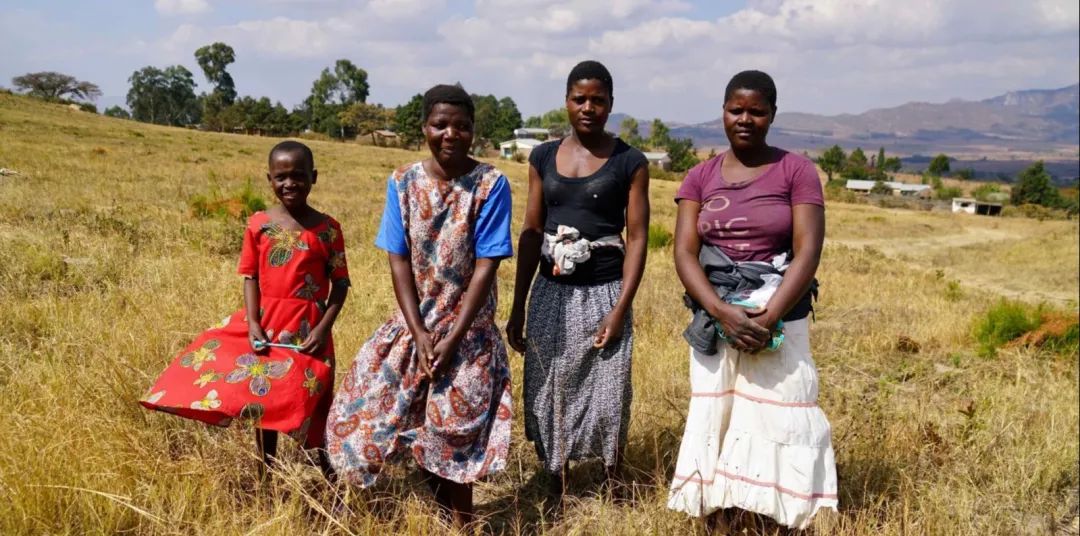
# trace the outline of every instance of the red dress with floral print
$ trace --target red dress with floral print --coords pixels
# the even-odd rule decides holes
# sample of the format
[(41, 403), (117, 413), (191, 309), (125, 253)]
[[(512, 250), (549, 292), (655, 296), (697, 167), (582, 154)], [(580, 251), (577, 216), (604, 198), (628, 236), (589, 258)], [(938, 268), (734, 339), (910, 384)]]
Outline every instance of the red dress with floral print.
[[(334, 352), (331, 336), (320, 356), (310, 356), (291, 349), (276, 347), (255, 354), (249, 344), (246, 312), (242, 309), (199, 336), (172, 361), (140, 402), (142, 406), (225, 427), (238, 417), (260, 428), (284, 432), (312, 447), (322, 446), (325, 421), (332, 395)], [(340, 225), (329, 217), (315, 227), (298, 231), (287, 231), (262, 211), (250, 216), (244, 238), (238, 273), (259, 280), (261, 325), (272, 342), (299, 344), (322, 316), (331, 283), (348, 285), (348, 274)]]

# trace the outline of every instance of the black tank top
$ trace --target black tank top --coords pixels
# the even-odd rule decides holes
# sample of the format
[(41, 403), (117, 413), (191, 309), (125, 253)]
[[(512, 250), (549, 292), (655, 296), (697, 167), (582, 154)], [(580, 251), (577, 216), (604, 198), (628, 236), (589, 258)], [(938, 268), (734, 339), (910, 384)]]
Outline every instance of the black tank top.
[[(607, 161), (594, 174), (579, 178), (568, 178), (559, 174), (556, 165), (556, 155), (562, 140), (555, 140), (541, 144), (531, 151), (529, 161), (542, 178), (546, 217), (544, 229), (546, 234), (554, 234), (560, 224), (577, 228), (583, 239), (594, 240), (611, 235), (622, 235), (625, 225), (625, 214), (633, 173), (640, 167), (649, 164), (643, 153), (617, 138), (615, 148)], [(624, 254), (617, 248), (603, 247), (592, 250), (590, 260), (577, 265), (573, 274), (554, 276), (550, 259), (541, 258), (540, 269), (543, 276), (560, 283), (583, 285), (593, 285), (621, 279)]]

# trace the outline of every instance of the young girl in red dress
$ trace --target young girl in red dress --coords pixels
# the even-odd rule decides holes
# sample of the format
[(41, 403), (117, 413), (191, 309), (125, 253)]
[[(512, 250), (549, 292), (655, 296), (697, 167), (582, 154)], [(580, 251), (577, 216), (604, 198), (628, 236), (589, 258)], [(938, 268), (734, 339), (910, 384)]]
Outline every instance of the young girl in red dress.
[(302, 143), (285, 140), (270, 150), (268, 181), (280, 204), (249, 217), (238, 271), (243, 277), (244, 308), (198, 337), (172, 361), (140, 402), (145, 407), (225, 427), (238, 418), (255, 426), (256, 445), (266, 466), (271, 466), (276, 453), (278, 431), (286, 433), (310, 448), (319, 448), (319, 463), (328, 477), (332, 475), (323, 446), (325, 422), (332, 396), (334, 373), (334, 353), (331, 329), (346, 299), (349, 281), (340, 223), (306, 204), (317, 175), (311, 150)]

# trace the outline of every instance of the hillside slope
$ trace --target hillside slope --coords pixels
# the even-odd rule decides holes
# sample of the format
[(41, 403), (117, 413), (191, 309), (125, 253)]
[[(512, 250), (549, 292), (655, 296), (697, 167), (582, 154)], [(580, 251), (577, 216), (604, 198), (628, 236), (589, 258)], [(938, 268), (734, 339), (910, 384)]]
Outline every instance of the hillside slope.
[[(177, 350), (241, 304), (241, 285), (236, 270), (243, 220), (232, 216), (198, 216), (193, 201), (231, 199), (246, 189), (271, 201), (265, 182), (266, 153), (277, 139), (199, 132), (112, 119), (0, 93), (0, 166), (21, 172), (0, 180), (0, 375), (0, 534), (447, 534), (413, 468), (395, 467), (370, 491), (325, 483), (291, 440), (282, 439), (280, 468), (265, 482), (256, 478), (252, 431), (243, 427), (218, 429), (143, 409), (136, 402)], [(829, 417), (839, 476), (840, 512), (819, 514), (809, 534), (852, 536), (920, 534), (1045, 534), (1075, 515), (1080, 404), (1076, 357), (1022, 346), (1003, 347), (993, 358), (980, 356), (971, 328), (1003, 294), (1040, 302), (1045, 288), (1078, 292), (1080, 233), (1076, 222), (993, 219), (830, 203), (811, 343), (821, 389), (817, 402)], [(565, 511), (556, 519), (541, 510), (546, 481), (522, 427), (522, 358), (513, 353), (514, 425), (508, 469), (476, 484), (480, 529), (495, 534), (700, 534), (705, 526), (665, 507), (690, 395), (688, 350), (680, 335), (688, 318), (669, 246), (650, 250), (644, 279), (634, 304), (633, 400), (623, 483), (613, 496), (599, 488), (601, 469), (595, 462), (576, 463), (570, 473)], [(330, 142), (311, 142), (320, 174), (311, 202), (342, 222), (353, 286), (334, 330), (339, 382), (363, 343), (396, 309), (385, 253), (373, 246), (390, 170), (424, 154)], [(675, 182), (653, 181), (651, 188), (653, 234), (674, 231)], [(499, 161), (511, 182), (515, 232), (521, 229), (527, 166)], [(506, 322), (516, 262), (508, 258), (499, 268), (499, 324)], [(738, 522), (749, 535), (775, 534), (762, 520), (743, 518)], [(1077, 302), (1068, 300), (1056, 306), (1074, 316)], [(774, 359), (763, 353), (739, 359)]]

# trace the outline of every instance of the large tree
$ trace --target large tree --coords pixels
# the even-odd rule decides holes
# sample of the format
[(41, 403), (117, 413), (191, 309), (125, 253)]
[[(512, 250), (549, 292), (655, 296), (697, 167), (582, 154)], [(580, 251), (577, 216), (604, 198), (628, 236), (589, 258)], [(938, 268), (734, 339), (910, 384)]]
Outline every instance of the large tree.
[(666, 147), (671, 140), (670, 133), (670, 129), (658, 118), (653, 120), (650, 131), (650, 135), (647, 143), (655, 150), (660, 150)]
[(475, 111), (475, 116), (473, 138), (473, 147), (475, 151), (481, 151), (485, 148), (507, 140), (513, 139), (513, 130), (522, 126), (521, 115), (512, 99), (508, 97), (499, 99), (492, 95), (472, 95)]
[(394, 122), (395, 130), (404, 145), (411, 146), (416, 145), (418, 150), (420, 142), (423, 140), (422, 128), (423, 98), (422, 94), (416, 94), (405, 104), (399, 106), (395, 109), (394, 118)]
[(373, 145), (377, 142), (375, 134), (375, 130), (386, 129), (392, 121), (393, 110), (388, 110), (380, 104), (372, 104), (357, 102), (342, 111), (339, 118), (342, 124), (356, 131), (360, 135), (370, 134)]
[(868, 167), (868, 160), (865, 154), (861, 148), (855, 148), (848, 156), (840, 175), (846, 179), (867, 180), (870, 176), (870, 171)]
[(79, 100), (92, 101), (101, 96), (102, 92), (97, 85), (86, 81), (80, 81), (70, 75), (49, 71), (24, 74), (13, 78), (12, 83), (16, 89), (31, 96), (48, 100), (58, 100), (65, 97)]
[(335, 137), (346, 137), (351, 134), (347, 126), (341, 123), (340, 114), (353, 103), (364, 103), (369, 93), (366, 71), (357, 67), (348, 59), (339, 59), (335, 64), (333, 70), (325, 68), (313, 84), (310, 96), (304, 102), (304, 113), (308, 119), (311, 129)]
[(632, 117), (627, 117), (622, 122), (620, 126), (620, 136), (624, 142), (636, 148), (641, 149), (644, 145), (644, 141), (640, 134), (638, 121)]
[(196, 50), (194, 55), (207, 80), (214, 88), (212, 93), (218, 96), (221, 103), (227, 106), (233, 103), (237, 95), (233, 78), (227, 71), (227, 67), (235, 61), (235, 51), (228, 45), (221, 42), (216, 42), (210, 45), (204, 46)]
[(929, 163), (927, 171), (931, 176), (938, 177), (949, 174), (950, 168), (950, 161), (948, 156), (942, 153), (935, 156)]
[(524, 125), (529, 127), (550, 129), (552, 137), (561, 137), (567, 135), (569, 131), (569, 121), (567, 111), (565, 107), (555, 108), (539, 116), (532, 116), (526, 119)]
[(367, 72), (346, 59), (338, 59), (335, 64), (333, 70), (325, 68), (313, 85), (311, 94), (318, 102), (326, 104), (335, 104), (347, 106), (357, 102), (365, 103), (369, 93), (369, 85), (367, 81)]
[(834, 145), (822, 153), (817, 160), (817, 163), (826, 174), (829, 181), (833, 180), (834, 174), (843, 170), (847, 157), (842, 148), (838, 145)]
[(498, 110), (495, 127), (492, 131), (492, 139), (497, 143), (511, 139), (515, 136), (513, 132), (516, 128), (521, 128), (523, 123), (521, 114), (516, 104), (511, 97), (504, 97), (498, 101)]
[(1052, 183), (1050, 174), (1045, 170), (1044, 163), (1040, 160), (1024, 170), (1018, 175), (1018, 183), (1012, 188), (1010, 201), (1015, 205), (1026, 204), (1034, 204), (1052, 207), (1060, 206), (1062, 201), (1060, 193)]
[(669, 138), (665, 148), (671, 161), (672, 170), (678, 172), (685, 172), (697, 164), (699, 160), (694, 149), (692, 138)]
[(194, 55), (208, 83), (213, 86), (212, 92), (199, 96), (202, 112), (202, 122), (205, 128), (216, 130), (230, 130), (241, 127), (242, 115), (239, 110), (230, 110), (236, 101), (237, 94), (233, 79), (227, 70), (228, 65), (235, 61), (235, 51), (228, 45), (220, 41), (197, 49)]
[(902, 160), (898, 157), (887, 157), (882, 165), (882, 169), (887, 172), (899, 172), (902, 167)]
[(195, 84), (192, 73), (182, 66), (174, 65), (161, 70), (150, 65), (134, 72), (129, 79), (131, 86), (127, 95), (127, 103), (133, 118), (140, 121), (177, 126), (193, 124), (199, 122), (199, 110), (198, 101), (194, 91)]

